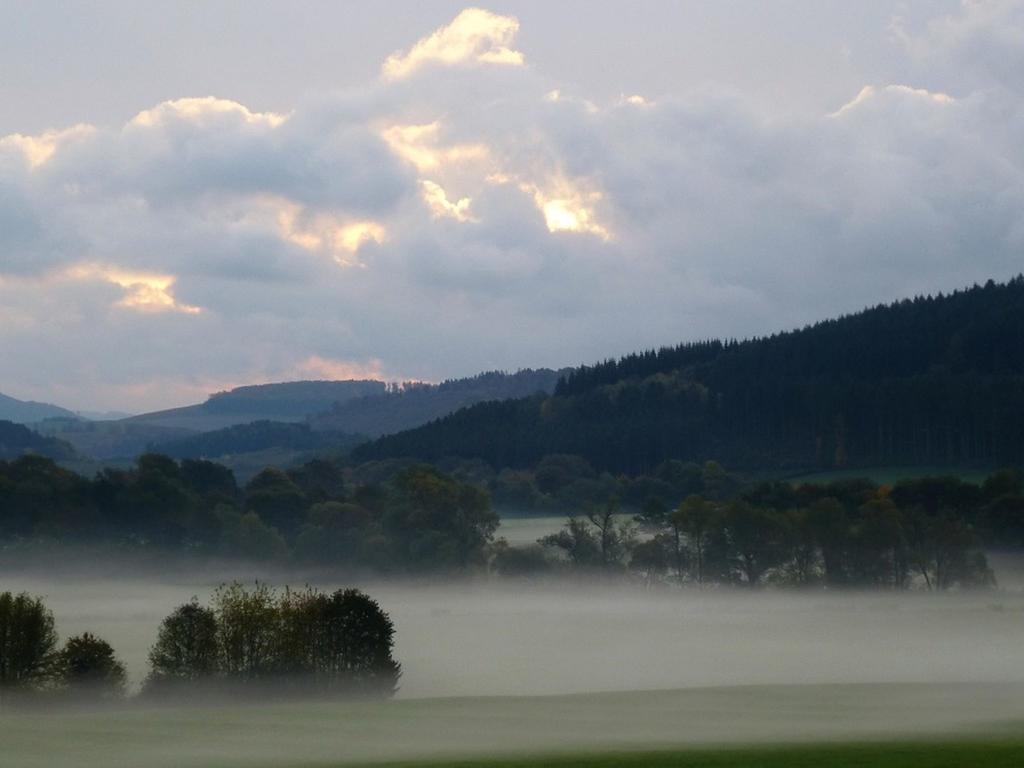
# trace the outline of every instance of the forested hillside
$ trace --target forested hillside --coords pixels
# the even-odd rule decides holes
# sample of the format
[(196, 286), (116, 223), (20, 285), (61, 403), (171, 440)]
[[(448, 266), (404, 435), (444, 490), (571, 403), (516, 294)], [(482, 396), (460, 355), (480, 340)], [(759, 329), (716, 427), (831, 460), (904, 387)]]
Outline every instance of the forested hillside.
[(196, 405), (143, 414), (125, 419), (123, 423), (148, 425), (157, 427), (186, 429), (202, 432), (260, 420), (285, 421), (300, 421), (309, 416), (330, 409), (335, 403), (385, 392), (385, 383), (373, 380), (347, 380), (343, 381), (301, 381), (245, 386), (211, 395), (206, 402)]
[(785, 333), (738, 342), (703, 342), (641, 353), (573, 370), (559, 382), (554, 395), (477, 405), (420, 428), (381, 439), (356, 449), (356, 460), (409, 456), (431, 461), (446, 456), (481, 458), (495, 466), (528, 467), (547, 454), (568, 453), (584, 456), (599, 470), (642, 474), (666, 459), (717, 460), (737, 468), (764, 469), (896, 465), (1003, 465), (1024, 463), (1024, 277), (1002, 284), (989, 283), (949, 294), (905, 300)]
[[(53, 419), (33, 425), (39, 432), (65, 440), (81, 454), (97, 460), (125, 459), (140, 455), (152, 445), (161, 445), (206, 433), (255, 422), (299, 422), (341, 401), (386, 391), (383, 381), (302, 381), (240, 387), (211, 395), (204, 403), (134, 416), (113, 421), (87, 421), (75, 418)], [(287, 443), (295, 437), (295, 433), (282, 428), (281, 433)], [(189, 449), (188, 455), (208, 455), (205, 449)], [(265, 441), (269, 433), (257, 430)], [(232, 439), (241, 438), (241, 433), (232, 433)], [(283, 444), (277, 447), (288, 449), (289, 445)]]
[(373, 436), (378, 436), (416, 427), (465, 407), (485, 401), (519, 398), (540, 393), (551, 394), (563, 372), (546, 369), (527, 369), (511, 374), (495, 371), (482, 373), (473, 377), (445, 381), (439, 384), (408, 383), (392, 388), (387, 392), (336, 403), (330, 410), (313, 418), (312, 423), (316, 429), (330, 429)]
[(331, 450), (347, 450), (367, 439), (360, 436), (337, 432), (313, 431), (307, 423), (278, 422), (262, 420), (242, 425), (236, 425), (222, 429), (158, 443), (152, 446), (155, 450), (177, 459), (200, 458), (217, 458), (230, 455), (275, 449), (298, 451)]
[(35, 454), (58, 460), (69, 459), (75, 457), (75, 451), (68, 443), (54, 438), (42, 436), (22, 425), (7, 421), (0, 421), (0, 460), (12, 459), (27, 454)]

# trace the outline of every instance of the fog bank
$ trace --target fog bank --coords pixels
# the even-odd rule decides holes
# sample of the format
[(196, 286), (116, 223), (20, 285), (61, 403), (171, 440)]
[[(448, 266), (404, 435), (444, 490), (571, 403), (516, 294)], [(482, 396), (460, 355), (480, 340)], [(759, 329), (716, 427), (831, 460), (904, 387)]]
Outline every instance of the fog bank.
[[(396, 629), (395, 657), (404, 665), (399, 698), (532, 695), (766, 684), (1024, 681), (1020, 650), (1024, 645), (1024, 592), (1017, 589), (942, 594), (877, 592), (845, 593), (775, 591), (647, 589), (597, 582), (589, 585), (559, 583), (537, 584), (507, 581), (419, 584), (375, 581), (355, 584), (370, 593), (393, 618)], [(194, 595), (205, 601), (220, 582), (237, 578), (251, 582), (255, 574), (247, 570), (197, 571), (178, 568), (161, 577), (151, 570), (141, 575), (112, 568), (100, 573), (0, 571), (0, 590), (25, 591), (43, 596), (54, 613), (61, 638), (89, 630), (109, 641), (126, 664), (136, 686), (146, 674), (148, 653), (164, 616)], [(340, 585), (311, 579), (308, 574), (273, 573), (265, 577), (271, 584), (300, 586), (308, 580), (327, 590)]]

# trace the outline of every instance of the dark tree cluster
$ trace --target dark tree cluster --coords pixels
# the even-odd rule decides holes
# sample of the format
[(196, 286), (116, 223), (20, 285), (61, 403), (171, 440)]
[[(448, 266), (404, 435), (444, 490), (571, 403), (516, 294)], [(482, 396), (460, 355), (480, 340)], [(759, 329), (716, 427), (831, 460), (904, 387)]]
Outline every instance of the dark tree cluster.
[(378, 603), (357, 589), (342, 589), (328, 595), (312, 588), (278, 593), (261, 583), (249, 590), (237, 583), (220, 587), (208, 608), (194, 600), (179, 607), (163, 621), (149, 657), (151, 671), (143, 689), (146, 695), (193, 695), (201, 691), (239, 692), (253, 689), (320, 694), (388, 696), (394, 695), (402, 669), (393, 658), (394, 629), (391, 620)]
[(360, 446), (352, 453), (357, 462), (398, 456), (436, 462), (447, 456), (482, 459), (495, 468), (526, 469), (550, 454), (579, 454), (600, 471), (645, 475), (665, 459), (702, 461), (711, 456), (737, 469), (801, 469), (856, 466), (1003, 466), (1024, 464), (1024, 277), (1002, 284), (989, 283), (952, 294), (902, 301), (786, 333), (740, 342), (711, 341), (652, 351), (574, 370), (561, 380), (554, 395), (479, 404), (427, 425)]
[(741, 479), (729, 473), (716, 462), (708, 461), (701, 464), (671, 460), (660, 463), (648, 474), (633, 476), (596, 471), (583, 456), (568, 454), (554, 454), (543, 457), (533, 468), (492, 471), (486, 463), (446, 462), (442, 463), (454, 476), (487, 488), (495, 508), (512, 515), (583, 513), (615, 501), (630, 510), (640, 510), (650, 505), (667, 506), (690, 494), (701, 494), (717, 499), (728, 497), (740, 487)]
[(39, 455), (58, 460), (71, 459), (75, 457), (74, 448), (66, 442), (55, 438), (42, 435), (21, 424), (0, 420), (0, 460), (16, 458), (27, 453)]
[[(767, 482), (749, 488), (727, 500), (714, 500), (693, 493), (673, 508), (651, 503), (634, 519), (636, 528), (616, 517), (613, 503), (602, 511), (570, 519), (562, 531), (538, 541), (543, 547), (558, 549), (572, 567), (633, 572), (649, 583), (668, 580), (697, 585), (732, 584), (754, 587), (768, 583), (802, 586), (939, 590), (988, 586), (995, 582), (982, 547), (1018, 547), (1024, 544), (1024, 489), (1020, 472), (1005, 471), (994, 474), (981, 486), (946, 477), (904, 481), (890, 488), (859, 479), (822, 485)], [(510, 556), (501, 550), (496, 557), (499, 569)]]
[(62, 701), (117, 699), (125, 694), (126, 670), (108, 643), (88, 632), (70, 638), (60, 647), (53, 616), (40, 599), (26, 594), (0, 593), (0, 705), (14, 701), (23, 701), (34, 695), (43, 694)]
[[(328, 595), (312, 588), (276, 592), (262, 583), (249, 590), (237, 583), (219, 587), (209, 608), (194, 600), (179, 607), (163, 621), (149, 656), (150, 672), (141, 691), (147, 697), (186, 696), (248, 692), (387, 697), (395, 694), (402, 667), (393, 658), (394, 628), (390, 618), (373, 599), (357, 589), (340, 589)], [(116, 701), (126, 697), (126, 669), (108, 643), (88, 632), (70, 638), (60, 647), (52, 613), (39, 597), (0, 592), (0, 707), (6, 704)]]
[(265, 469), (240, 489), (230, 469), (201, 459), (177, 461), (159, 454), (145, 454), (128, 470), (105, 469), (91, 480), (59, 467), (51, 460), (32, 455), (0, 463), (0, 541), (53, 540), (72, 543), (101, 542), (264, 560), (293, 561), (351, 571), (423, 572), (460, 570), (485, 562), (484, 551), (498, 523), (486, 491), (427, 466), (377, 465), (364, 469), (365, 478), (346, 483), (346, 471), (336, 462), (316, 460), (291, 470)]

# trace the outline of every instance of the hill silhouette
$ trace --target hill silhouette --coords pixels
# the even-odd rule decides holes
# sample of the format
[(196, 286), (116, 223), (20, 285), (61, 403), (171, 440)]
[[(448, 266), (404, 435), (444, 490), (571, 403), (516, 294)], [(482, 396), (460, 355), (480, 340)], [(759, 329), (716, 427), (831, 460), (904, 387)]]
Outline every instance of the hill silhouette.
[(434, 460), (447, 456), (484, 459), (496, 467), (530, 466), (547, 454), (570, 453), (586, 457), (597, 469), (629, 473), (645, 473), (665, 459), (718, 460), (732, 467), (758, 469), (832, 468), (910, 464), (936, 466), (990, 466), (1024, 463), (1024, 276), (1000, 285), (993, 282), (948, 294), (904, 300), (792, 331), (741, 341), (706, 341), (642, 352), (574, 369), (560, 380), (553, 395), (479, 404), (426, 425), (358, 447), (352, 455), (356, 461), (400, 457)]
[(411, 382), (390, 388), (387, 392), (335, 403), (330, 410), (313, 418), (311, 422), (316, 429), (341, 431), (367, 435), (374, 437), (413, 428), (479, 402), (525, 397), (539, 393), (551, 394), (564, 371), (556, 371), (549, 369), (525, 369), (512, 373), (493, 371), (485, 372), (472, 377), (448, 380), (438, 384)]
[(0, 420), (23, 424), (29, 424), (42, 421), (51, 418), (78, 418), (74, 412), (52, 404), (32, 401), (23, 401), (0, 393)]
[(20, 424), (0, 419), (0, 460), (6, 460), (15, 459), (26, 454), (34, 454), (57, 460), (66, 460), (75, 458), (76, 454), (72, 446), (61, 440), (41, 435)]

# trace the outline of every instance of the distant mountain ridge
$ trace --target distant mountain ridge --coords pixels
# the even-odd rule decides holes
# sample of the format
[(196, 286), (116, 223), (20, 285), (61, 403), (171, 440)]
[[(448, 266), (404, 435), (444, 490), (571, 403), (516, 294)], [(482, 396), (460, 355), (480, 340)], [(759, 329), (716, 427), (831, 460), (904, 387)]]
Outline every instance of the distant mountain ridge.
[(483, 459), (496, 467), (529, 467), (548, 454), (567, 453), (585, 456), (597, 469), (635, 474), (647, 472), (666, 459), (697, 461), (716, 459), (732, 467), (756, 469), (799, 469), (868, 466), (999, 466), (1024, 464), (1024, 276), (1000, 285), (993, 282), (949, 294), (899, 301), (796, 330), (740, 342), (708, 341), (653, 350), (574, 369), (560, 381), (554, 395), (476, 405), (424, 426), (382, 438), (354, 449), (354, 461), (407, 457), (429, 461), (448, 456)]
[(30, 424), (50, 418), (78, 418), (74, 412), (52, 404), (32, 401), (23, 401), (0, 393), (0, 420), (23, 424)]
[(149, 450), (167, 450), (173, 454), (213, 456), (280, 450), (276, 455), (338, 447), (347, 449), (364, 439), (418, 426), (475, 403), (553, 392), (558, 379), (569, 370), (528, 369), (510, 373), (494, 371), (438, 384), (416, 383), (390, 385), (374, 380), (330, 381), (303, 381), (244, 386), (211, 395), (204, 403), (137, 415), (115, 421), (84, 421), (74, 417), (49, 420), (33, 426), (44, 434), (68, 441), (83, 455), (102, 460), (129, 458)]
[(328, 429), (376, 437), (409, 429), (448, 415), (462, 408), (486, 401), (520, 398), (540, 393), (551, 394), (560, 378), (570, 370), (543, 369), (523, 369), (513, 373), (490, 371), (466, 378), (448, 380), (438, 384), (410, 383), (391, 388), (386, 392), (336, 403), (331, 409), (309, 419), (315, 429)]
[(243, 386), (211, 395), (204, 403), (138, 415), (123, 419), (122, 423), (205, 432), (258, 421), (297, 422), (315, 414), (330, 409), (335, 403), (386, 392), (385, 382), (373, 380), (346, 380), (342, 381), (301, 381)]
[(131, 458), (160, 444), (255, 422), (297, 423), (332, 406), (335, 402), (386, 391), (384, 382), (368, 381), (303, 381), (244, 386), (211, 395), (204, 403), (137, 415), (111, 421), (84, 421), (71, 414), (71, 418), (55, 418), (33, 425), (41, 433), (68, 441), (80, 453), (93, 459), (106, 460)]

